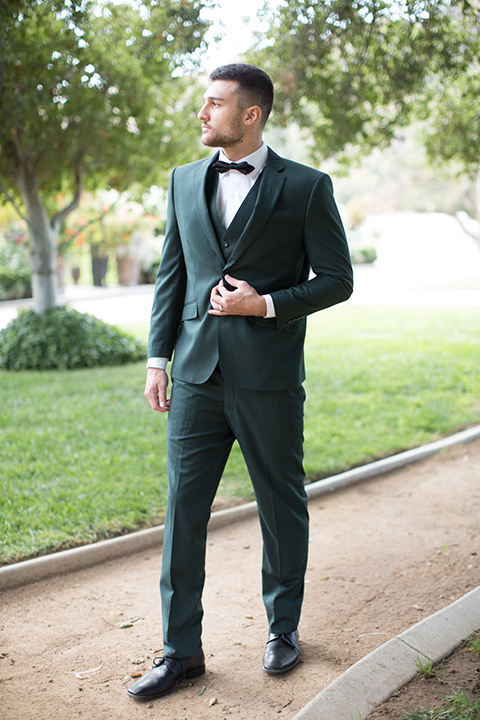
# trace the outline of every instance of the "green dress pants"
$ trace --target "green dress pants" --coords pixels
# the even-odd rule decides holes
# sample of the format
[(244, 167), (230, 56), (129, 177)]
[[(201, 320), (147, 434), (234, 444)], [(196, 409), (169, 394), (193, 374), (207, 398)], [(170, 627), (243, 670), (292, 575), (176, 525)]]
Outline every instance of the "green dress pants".
[(303, 410), (305, 395), (303, 387), (278, 391), (237, 389), (226, 384), (220, 372), (216, 371), (206, 383), (197, 386), (174, 379), (167, 428), (167, 464), (169, 491), (165, 527), (161, 578), (160, 582), (165, 656), (186, 657), (195, 654), (201, 644), (203, 610), (201, 600), (205, 577), (205, 561), (207, 526), (214, 498), (233, 443), (237, 438), (246, 463), (257, 499), (263, 542), (262, 591), (270, 632), (292, 632), (297, 628), (302, 605), (308, 548), (308, 512), (303, 469)]

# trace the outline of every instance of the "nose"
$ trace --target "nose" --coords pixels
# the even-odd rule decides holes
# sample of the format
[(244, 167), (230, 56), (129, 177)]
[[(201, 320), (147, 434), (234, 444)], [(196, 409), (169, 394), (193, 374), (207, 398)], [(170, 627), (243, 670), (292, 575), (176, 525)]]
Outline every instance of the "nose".
[(206, 102), (199, 111), (197, 116), (199, 120), (205, 120), (207, 116), (206, 111)]

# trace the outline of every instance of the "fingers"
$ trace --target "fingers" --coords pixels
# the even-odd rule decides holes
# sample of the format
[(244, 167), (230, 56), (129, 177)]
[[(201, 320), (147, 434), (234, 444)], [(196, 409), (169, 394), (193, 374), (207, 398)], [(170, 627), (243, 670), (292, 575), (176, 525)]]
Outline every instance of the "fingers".
[(217, 285), (212, 288), (210, 299), (210, 303), (212, 307), (208, 314), (217, 315), (226, 314), (226, 305), (227, 299), (229, 292), (226, 288), (222, 279)]
[(168, 412), (170, 405), (170, 401), (167, 397), (168, 376), (165, 371), (155, 368), (149, 368), (147, 372), (147, 379), (144, 394), (153, 410), (161, 412)]
[(223, 279), (212, 289), (210, 297), (211, 309), (208, 311), (210, 315), (222, 316), (233, 315), (247, 315), (260, 316), (265, 313), (265, 302), (252, 286), (247, 282), (243, 280), (239, 280), (229, 275), (225, 275), (225, 284)]
[(223, 308), (222, 303), (223, 295), (222, 297), (221, 290), (225, 291), (225, 287), (224, 289), (223, 281), (219, 281), (221, 282), (213, 288), (211, 292), (210, 298), (210, 302), (213, 309), (221, 312)]

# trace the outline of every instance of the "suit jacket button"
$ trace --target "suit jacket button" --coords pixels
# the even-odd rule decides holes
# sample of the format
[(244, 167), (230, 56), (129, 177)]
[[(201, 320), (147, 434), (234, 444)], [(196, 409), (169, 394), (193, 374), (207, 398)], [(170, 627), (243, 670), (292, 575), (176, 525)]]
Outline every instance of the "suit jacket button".
[(229, 246), (229, 244), (226, 240), (224, 243), (223, 241), (223, 245), (225, 248)]

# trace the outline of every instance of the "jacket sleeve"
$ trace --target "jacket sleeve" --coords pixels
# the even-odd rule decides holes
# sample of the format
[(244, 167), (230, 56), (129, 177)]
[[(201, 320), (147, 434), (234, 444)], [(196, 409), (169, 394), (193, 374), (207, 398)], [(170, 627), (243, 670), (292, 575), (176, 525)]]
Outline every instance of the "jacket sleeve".
[(329, 176), (322, 173), (313, 187), (307, 207), (304, 229), (304, 245), (313, 276), (304, 282), (289, 288), (275, 291), (271, 294), (275, 307), (278, 329), (317, 311), (327, 308), (348, 299), (353, 291), (353, 272), (345, 233), (334, 197), (332, 183)]
[(148, 343), (148, 357), (164, 357), (171, 359), (181, 321), (185, 295), (186, 281), (186, 270), (181, 241), (176, 217), (174, 187), (174, 170), (170, 179), (167, 207), (167, 222), (165, 238), (162, 251), (162, 256), (156, 280), (151, 316), (150, 329)]

